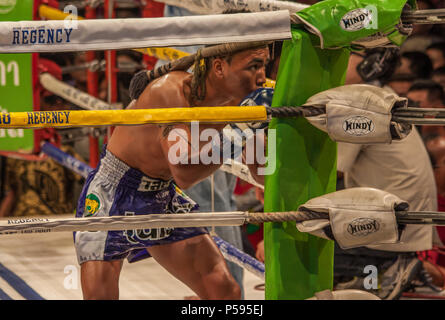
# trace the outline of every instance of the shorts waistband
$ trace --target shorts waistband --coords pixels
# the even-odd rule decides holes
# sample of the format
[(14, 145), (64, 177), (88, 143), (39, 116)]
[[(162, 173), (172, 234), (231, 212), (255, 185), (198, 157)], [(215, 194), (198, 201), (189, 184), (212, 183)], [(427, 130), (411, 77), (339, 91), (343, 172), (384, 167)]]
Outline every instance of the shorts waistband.
[(135, 189), (142, 192), (158, 191), (163, 190), (169, 187), (173, 180), (164, 180), (156, 178), (152, 178), (146, 175), (138, 169), (132, 168), (118, 158), (104, 147), (104, 151), (102, 153), (98, 172), (101, 176), (105, 176), (110, 184), (115, 185), (122, 184), (131, 189)]

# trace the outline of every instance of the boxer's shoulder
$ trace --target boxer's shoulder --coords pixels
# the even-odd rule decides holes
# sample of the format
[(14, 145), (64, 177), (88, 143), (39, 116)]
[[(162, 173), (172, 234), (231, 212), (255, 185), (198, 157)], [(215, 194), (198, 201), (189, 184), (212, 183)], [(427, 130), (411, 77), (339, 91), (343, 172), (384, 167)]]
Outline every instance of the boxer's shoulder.
[(159, 78), (150, 83), (141, 95), (135, 105), (135, 108), (152, 108), (175, 107), (180, 107), (189, 106), (184, 94), (184, 88), (187, 84), (189, 78), (191, 78), (189, 73), (180, 71), (175, 71)]

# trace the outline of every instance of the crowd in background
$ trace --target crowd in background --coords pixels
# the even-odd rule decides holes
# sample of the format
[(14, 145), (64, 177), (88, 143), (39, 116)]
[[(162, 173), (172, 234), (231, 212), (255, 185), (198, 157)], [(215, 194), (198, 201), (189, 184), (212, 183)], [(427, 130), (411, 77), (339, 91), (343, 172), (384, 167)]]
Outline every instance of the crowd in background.
[[(57, 214), (73, 212), (77, 202), (77, 198), (84, 179), (48, 159), (35, 163), (25, 160), (11, 159), (2, 157), (2, 181), (1, 185), (2, 201), (0, 208), (0, 216), (16, 216)], [(445, 108), (445, 25), (416, 25), (410, 38), (398, 49), (392, 51), (386, 72), (378, 79), (380, 86), (389, 88), (399, 95), (409, 98), (410, 105), (425, 108)], [(430, 158), (418, 166), (429, 166), (433, 172), (431, 183), (435, 185), (437, 207), (439, 211), (445, 211), (445, 126), (424, 126), (416, 128)], [(41, 61), (45, 61), (46, 72), (84, 92), (88, 92), (87, 79), (87, 69), (92, 66), (87, 61), (86, 52), (56, 54), (40, 54)], [(145, 67), (143, 54), (130, 50), (117, 51), (117, 83), (118, 101), (114, 105), (124, 109), (130, 102), (128, 89), (132, 75)], [(261, 211), (263, 202), (263, 191), (237, 178), (235, 189), (230, 198), (234, 200), (238, 210)], [(440, 250), (415, 250), (418, 257), (433, 277), (434, 284), (444, 287), (445, 262)], [(264, 244), (262, 240), (262, 225), (249, 225), (242, 228), (243, 250), (264, 262)], [(382, 50), (354, 51), (351, 56), (346, 79), (346, 83), (369, 83), (356, 69), (363, 62), (381, 56)], [(63, 150), (86, 162), (89, 160), (88, 135), (80, 139), (62, 139), (61, 146)], [(40, 101), (42, 111), (48, 108), (78, 109), (78, 107), (45, 90)], [(96, 52), (98, 71), (99, 99), (108, 101), (108, 84), (102, 62), (105, 58), (104, 52)], [(116, 8), (116, 18), (141, 17), (139, 8), (125, 8)], [(445, 8), (443, 0), (418, 0), (419, 9)], [(434, 248), (441, 247), (445, 241), (445, 231), (439, 227), (434, 230)], [(339, 173), (339, 188), (344, 188), (345, 177), (343, 173)], [(297, 1), (301, 3), (312, 4), (319, 1)], [(101, 137), (101, 143), (106, 143), (106, 134)], [(273, 78), (277, 75), (269, 73), (268, 77)], [(396, 152), (389, 149), (384, 152)], [(271, 70), (277, 71), (276, 65)], [(276, 59), (270, 63), (278, 63)]]

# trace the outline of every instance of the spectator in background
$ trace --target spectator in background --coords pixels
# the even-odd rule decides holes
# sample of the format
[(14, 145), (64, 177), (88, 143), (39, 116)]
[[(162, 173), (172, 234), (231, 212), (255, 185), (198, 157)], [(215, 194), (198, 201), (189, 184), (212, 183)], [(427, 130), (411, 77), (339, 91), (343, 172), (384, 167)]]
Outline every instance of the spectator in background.
[[(438, 210), (445, 213), (445, 136), (437, 135), (430, 135), (425, 141), (427, 150), (429, 154), (434, 170), (434, 175), (437, 188), (437, 198)], [(429, 250), (422, 253), (424, 267), (432, 277), (433, 283), (437, 286), (444, 288), (445, 286), (445, 256), (443, 252), (443, 246), (445, 243), (445, 226), (437, 226), (434, 228), (435, 232), (434, 245), (433, 250)]]
[(434, 70), (432, 74), (432, 80), (440, 84), (445, 91), (445, 67), (441, 67), (439, 68)]
[(68, 66), (75, 66), (80, 68), (69, 73), (71, 78), (71, 79), (66, 82), (71, 85), (84, 92), (87, 92), (87, 69), (86, 65), (87, 63), (87, 59), (86, 52), (77, 52), (69, 55), (69, 61)]
[[(438, 200), (438, 210), (445, 213), (445, 136), (435, 135), (431, 135), (426, 141), (426, 147), (430, 157), (434, 171), (434, 175), (436, 183), (437, 188)], [(437, 226), (437, 228), (440, 240), (440, 244), (445, 244), (445, 226)]]
[(426, 48), (426, 53), (429, 57), (432, 63), (433, 69), (437, 69), (443, 67), (445, 67), (445, 42), (440, 42), (438, 43), (434, 43)]
[(138, 72), (143, 69), (143, 55), (138, 52), (130, 50), (123, 50), (121, 51), (117, 51), (117, 63), (119, 71), (117, 76), (118, 84), (118, 99), (122, 104), (125, 109), (129, 105), (131, 101), (129, 92), (129, 88), (130, 82), (134, 74)]
[[(437, 207), (436, 200), (436, 189), (430, 161), (423, 142), (415, 128), (404, 140), (394, 141), (390, 144), (372, 144), (364, 145), (345, 143), (338, 143), (338, 157), (337, 166), (339, 171), (344, 173), (344, 184), (346, 188), (361, 187), (371, 187), (387, 191), (409, 202), (412, 211), (434, 211)], [(402, 243), (391, 245), (371, 245), (367, 247), (343, 250), (336, 245), (334, 263), (334, 272), (337, 289), (365, 289), (363, 285), (363, 270), (366, 265), (375, 265), (378, 269), (381, 276), (381, 287), (378, 294), (382, 299), (398, 299), (407, 285), (420, 270), (421, 263), (416, 255), (416, 251), (432, 249), (432, 227), (408, 225), (405, 229), (401, 239)], [(369, 83), (371, 79), (373, 84), (382, 87), (391, 92), (391, 88), (384, 86), (391, 77), (391, 71), (397, 56), (395, 52), (386, 59), (376, 59), (372, 55), (375, 51), (366, 53), (364, 64), (374, 61), (383, 61), (379, 66), (382, 71), (371, 78), (363, 77), (360, 83)], [(362, 77), (360, 63), (348, 71), (349, 80), (358, 78), (352, 74), (356, 71)], [(350, 277), (354, 276), (357, 278), (345, 280), (345, 276)], [(381, 55), (391, 48), (385, 48)]]
[(388, 81), (388, 86), (396, 93), (400, 96), (405, 96), (408, 94), (409, 90), (411, 87), (416, 78), (414, 75), (410, 74), (399, 74), (397, 75), (393, 75)]
[(422, 52), (418, 51), (411, 51), (402, 53), (401, 58), (401, 62), (400, 67), (396, 69), (395, 74), (407, 74), (414, 75), (416, 79), (426, 79), (430, 78), (432, 73), (433, 67), (432, 63), (428, 55)]
[(445, 100), (445, 96), (444, 91), (441, 85), (436, 82), (432, 80), (420, 80), (413, 83), (408, 92), (407, 97), (417, 104), (422, 108), (442, 108)]
[(390, 78), (388, 78), (387, 82), (388, 86), (392, 88), (399, 96), (406, 96), (414, 81), (424, 79), (430, 79), (432, 72), (432, 64), (428, 56), (424, 53), (417, 51), (403, 52), (400, 57), (400, 62)]
[[(400, 96), (406, 96), (416, 77), (412, 72), (410, 67), (411, 63), (408, 58), (405, 58), (403, 69), (402, 66), (400, 51), (395, 51), (386, 58), (384, 71), (378, 77), (378, 79), (371, 79), (368, 83), (384, 87), (389, 88)], [(351, 53), (346, 73), (345, 84), (357, 84), (366, 83), (362, 75), (368, 72), (371, 74), (381, 67), (375, 65), (382, 59), (382, 54), (385, 49), (379, 48), (372, 49), (366, 50), (364, 54), (356, 52)], [(398, 70), (400, 74), (395, 74), (396, 70)]]
[[(445, 96), (444, 91), (441, 85), (431, 80), (421, 80), (414, 83), (409, 90), (407, 97), (415, 104), (422, 108), (444, 108)], [(445, 126), (422, 126), (418, 128), (423, 138), (429, 135), (434, 134), (445, 135)]]

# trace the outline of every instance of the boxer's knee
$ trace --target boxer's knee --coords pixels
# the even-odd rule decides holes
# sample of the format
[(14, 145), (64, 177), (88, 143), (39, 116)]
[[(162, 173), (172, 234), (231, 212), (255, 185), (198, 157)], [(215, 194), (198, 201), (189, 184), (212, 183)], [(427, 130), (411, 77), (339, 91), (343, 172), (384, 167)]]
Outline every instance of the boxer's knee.
[(119, 299), (119, 277), (122, 263), (118, 261), (109, 262), (105, 261), (89, 261), (81, 264), (81, 283), (83, 296), (84, 300), (115, 300)]
[(205, 284), (206, 288), (205, 292), (207, 293), (205, 297), (200, 297), (204, 299), (215, 300), (241, 300), (241, 288), (231, 275), (226, 271), (219, 271), (214, 273), (206, 279)]

